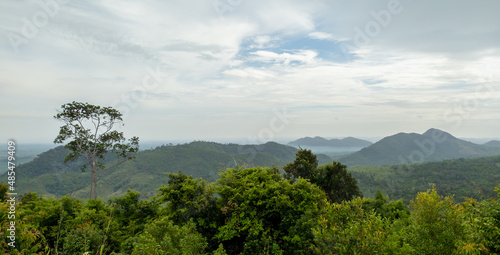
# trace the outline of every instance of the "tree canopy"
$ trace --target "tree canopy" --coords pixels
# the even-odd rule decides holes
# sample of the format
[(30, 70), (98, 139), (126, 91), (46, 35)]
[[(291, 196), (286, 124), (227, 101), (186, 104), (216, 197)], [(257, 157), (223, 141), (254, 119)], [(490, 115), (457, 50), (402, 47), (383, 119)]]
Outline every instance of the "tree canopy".
[(300, 178), (308, 179), (312, 183), (318, 185), (326, 194), (330, 202), (334, 202), (338, 203), (344, 201), (350, 200), (358, 196), (362, 195), (358, 187), (356, 178), (355, 180), (347, 170), (347, 167), (339, 162), (335, 162), (318, 167), (318, 163), (317, 156), (312, 153), (311, 150), (303, 149), (296, 152), (296, 158), (293, 163), (287, 164), (284, 168), (285, 173), (284, 178), (294, 181)]
[[(68, 103), (61, 106), (61, 110), (54, 116), (55, 119), (63, 121), (64, 125), (60, 129), (59, 133), (53, 143), (63, 143), (67, 140), (71, 141), (64, 146), (71, 151), (65, 158), (65, 162), (72, 161), (84, 156), (91, 169), (91, 175), (90, 198), (97, 199), (97, 183), (101, 174), (116, 166), (134, 158), (139, 148), (139, 137), (132, 137), (127, 144), (123, 132), (115, 131), (115, 125), (123, 125), (122, 114), (117, 110), (111, 107), (104, 107), (73, 101), (72, 103)], [(105, 157), (110, 152), (116, 155), (116, 163), (107, 166), (102, 163)], [(84, 165), (84, 169), (88, 165)]]

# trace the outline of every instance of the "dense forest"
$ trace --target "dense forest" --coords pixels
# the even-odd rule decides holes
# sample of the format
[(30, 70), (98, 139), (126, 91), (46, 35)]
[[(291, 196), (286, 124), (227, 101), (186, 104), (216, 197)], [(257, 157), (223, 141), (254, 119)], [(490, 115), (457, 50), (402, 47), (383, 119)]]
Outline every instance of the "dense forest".
[[(318, 167), (316, 156), (308, 151), (298, 151), (295, 161), (284, 166), (284, 172), (278, 168), (236, 167), (220, 171), (218, 181), (210, 182), (181, 173), (170, 173), (167, 183), (158, 187), (158, 194), (143, 200), (139, 192), (130, 190), (123, 195), (106, 200), (100, 198), (84, 200), (66, 196), (58, 198), (43, 198), (32, 192), (22, 195), (15, 206), (15, 247), (9, 246), (9, 203), (0, 203), (2, 228), (0, 246), (4, 254), (496, 254), (500, 253), (500, 202), (494, 198), (479, 200), (471, 198), (455, 203), (452, 197), (438, 195), (439, 184), (413, 197), (407, 206), (402, 200), (391, 200), (378, 190), (372, 198), (361, 198), (357, 182), (346, 169), (345, 165), (336, 162)], [(1, 184), (0, 196), (6, 199), (7, 185)], [(500, 185), (495, 190), (496, 195), (500, 195)]]
[(455, 201), (462, 201), (467, 198), (471, 197), (478, 200), (486, 199), (495, 195), (493, 190), (500, 182), (500, 156), (487, 157), (470, 159), (458, 159), (424, 163), (420, 164), (385, 166), (355, 166), (347, 168), (358, 181), (361, 190), (364, 195), (370, 197), (374, 195), (378, 189), (395, 200), (401, 199), (407, 204), (419, 192), (423, 192), (435, 185), (438, 194), (443, 195), (454, 195)]
[[(174, 173), (181, 172), (191, 176), (213, 182), (219, 178), (218, 169), (234, 168), (238, 165), (248, 168), (261, 167), (283, 167), (294, 160), (297, 150), (292, 147), (271, 142), (259, 145), (240, 145), (198, 141), (185, 144), (160, 146), (156, 148), (139, 152), (136, 159), (126, 163), (103, 175), (98, 185), (101, 197), (107, 199), (123, 196), (129, 188), (140, 192), (142, 198), (149, 198), (160, 192), (156, 189), (169, 181), (166, 172)], [(402, 199), (406, 205), (420, 192), (424, 192), (435, 184), (437, 193), (443, 196), (454, 195), (457, 202), (470, 197), (480, 200), (496, 195), (493, 190), (500, 182), (500, 156), (478, 158), (456, 159), (418, 164), (386, 166), (348, 166), (348, 171), (357, 179), (359, 188), (365, 197), (373, 197), (378, 189), (394, 200)], [(18, 188), (20, 194), (35, 190), (39, 196), (47, 197), (51, 196), (60, 197), (68, 195), (77, 198), (88, 198), (90, 176), (88, 171), (82, 173), (81, 167), (86, 163), (80, 159), (73, 162), (64, 163), (64, 157), (69, 153), (62, 145), (41, 154), (32, 161), (18, 166), (16, 170), (19, 183)], [(317, 154), (318, 165), (332, 163), (333, 159), (323, 154)], [(104, 163), (112, 162), (114, 158), (110, 156), (105, 159)], [(6, 180), (7, 175), (1, 175), (0, 179)]]

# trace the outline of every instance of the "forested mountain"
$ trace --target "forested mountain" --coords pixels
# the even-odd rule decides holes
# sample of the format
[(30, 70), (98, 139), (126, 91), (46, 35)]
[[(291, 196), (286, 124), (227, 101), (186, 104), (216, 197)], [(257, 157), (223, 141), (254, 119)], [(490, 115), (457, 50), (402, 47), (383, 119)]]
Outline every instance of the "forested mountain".
[(352, 137), (348, 137), (341, 139), (327, 139), (317, 136), (313, 138), (309, 137), (301, 138), (291, 142), (287, 145), (298, 146), (317, 146), (338, 147), (365, 147), (371, 145), (372, 143), (368, 141)]
[(357, 166), (349, 167), (352, 176), (356, 178), (361, 191), (367, 197), (372, 197), (378, 189), (389, 196), (391, 200), (403, 199), (407, 204), (419, 192), (423, 192), (429, 189), (434, 184), (437, 191), (440, 195), (455, 195), (455, 201), (462, 202), (465, 197), (470, 197), (478, 199), (488, 198), (496, 194), (492, 191), (500, 182), (500, 156), (487, 157), (470, 159), (461, 159), (447, 160), (439, 162), (432, 162), (420, 164), (389, 166)]
[[(168, 181), (168, 177), (164, 173), (181, 172), (199, 178), (215, 180), (219, 178), (218, 170), (237, 166), (252, 167), (260, 166), (265, 167), (277, 166), (281, 167), (294, 160), (297, 149), (292, 147), (272, 142), (260, 145), (221, 144), (212, 142), (193, 142), (188, 144), (160, 146), (154, 149), (139, 152), (135, 160), (122, 164), (103, 174), (98, 184), (99, 197), (109, 197), (121, 195), (129, 189), (138, 190), (144, 195), (149, 196), (156, 192), (156, 188)], [(18, 166), (16, 172), (18, 193), (22, 194), (30, 190), (35, 191), (42, 195), (53, 196), (60, 196), (72, 194), (76, 197), (88, 197), (90, 173), (81, 173), (82, 166), (87, 163), (82, 159), (76, 162), (64, 163), (64, 159), (68, 152), (64, 147), (60, 146), (38, 155), (33, 161)], [(331, 163), (331, 159), (324, 155), (318, 155), (319, 164)], [(107, 158), (107, 163), (112, 163), (113, 158), (111, 154)]]
[(486, 156), (500, 155), (500, 148), (476, 144), (463, 140), (457, 138), (446, 132), (436, 129), (430, 129), (423, 134), (411, 133), (399, 133), (385, 138), (357, 152), (338, 158), (342, 163), (351, 166), (355, 165), (374, 166), (392, 165), (412, 163), (419, 163), (436, 161), (440, 161), (448, 159), (481, 157)]
[[(429, 183), (436, 183), (438, 191), (444, 195), (451, 195), (475, 197), (476, 186), (487, 192), (491, 192), (493, 187), (499, 183), (497, 166), (500, 161), (495, 157), (488, 159), (447, 161), (425, 164), (411, 164), (411, 172), (407, 166), (375, 167), (383, 165), (398, 165), (402, 163), (411, 163), (409, 155), (417, 159), (419, 154), (424, 155), (423, 161), (438, 161), (442, 159), (477, 157), (484, 155), (500, 154), (500, 148), (474, 144), (458, 139), (443, 131), (432, 129), (421, 135), (413, 133), (409, 134), (402, 133), (387, 137), (357, 153), (340, 159), (341, 163), (350, 165), (349, 169), (358, 180), (360, 189), (365, 196), (370, 196), (379, 189), (395, 198), (409, 198), (414, 196), (417, 191), (426, 191), (429, 187)], [(98, 184), (99, 196), (107, 198), (123, 194), (128, 189), (139, 190), (144, 196), (150, 196), (156, 192), (156, 188), (169, 181), (166, 173), (182, 172), (193, 177), (214, 181), (219, 178), (219, 170), (237, 166), (250, 167), (260, 166), (265, 167), (277, 166), (281, 168), (295, 159), (296, 148), (272, 142), (260, 145), (240, 145), (198, 141), (179, 145), (165, 145), (152, 149), (139, 152), (136, 159), (116, 167), (103, 175)], [(81, 167), (87, 163), (82, 159), (76, 162), (64, 163), (64, 159), (68, 152), (64, 147), (60, 146), (38, 155), (33, 161), (18, 166), (16, 172), (18, 193), (22, 194), (31, 190), (45, 196), (56, 196), (71, 195), (84, 198), (88, 196), (90, 173), (81, 173)], [(331, 163), (332, 159), (325, 155), (318, 154), (319, 165)], [(110, 155), (107, 159), (109, 165), (115, 159)], [(372, 167), (353, 167), (356, 165), (367, 165)]]

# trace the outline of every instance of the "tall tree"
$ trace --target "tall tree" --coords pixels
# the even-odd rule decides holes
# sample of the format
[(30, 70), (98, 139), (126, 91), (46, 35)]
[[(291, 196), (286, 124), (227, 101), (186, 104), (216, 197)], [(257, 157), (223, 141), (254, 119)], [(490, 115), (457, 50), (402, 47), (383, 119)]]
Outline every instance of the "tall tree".
[(296, 158), (293, 163), (287, 164), (284, 168), (285, 173), (284, 178), (294, 181), (299, 177), (313, 181), (317, 173), (318, 162), (317, 157), (311, 150), (303, 149), (296, 152)]
[(312, 150), (302, 149), (296, 152), (296, 158), (293, 163), (287, 164), (284, 168), (285, 173), (284, 178), (294, 181), (300, 178), (308, 179), (311, 183), (315, 184), (321, 188), (326, 194), (330, 202), (340, 203), (342, 201), (347, 201), (362, 195), (357, 184), (357, 180), (347, 171), (347, 167), (339, 162), (335, 162), (318, 167), (318, 163), (317, 156), (310, 151)]
[[(114, 167), (134, 158), (139, 149), (139, 138), (134, 136), (127, 143), (123, 133), (113, 129), (117, 125), (123, 125), (122, 114), (117, 110), (111, 107), (102, 107), (80, 102), (73, 102), (62, 105), (61, 109), (53, 118), (63, 121), (64, 125), (60, 129), (58, 136), (55, 138), (54, 143), (63, 143), (67, 140), (72, 140), (64, 146), (71, 152), (65, 157), (65, 162), (72, 161), (82, 157), (86, 159), (91, 170), (91, 175), (90, 198), (97, 199), (97, 183), (102, 174)], [(107, 153), (110, 152), (116, 154), (117, 162), (106, 165), (103, 162)]]

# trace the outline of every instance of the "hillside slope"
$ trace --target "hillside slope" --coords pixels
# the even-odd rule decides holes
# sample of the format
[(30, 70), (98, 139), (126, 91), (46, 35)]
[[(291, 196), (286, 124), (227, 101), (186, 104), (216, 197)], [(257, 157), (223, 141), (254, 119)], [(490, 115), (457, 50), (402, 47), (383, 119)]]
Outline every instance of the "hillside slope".
[(500, 141), (496, 140), (491, 140), (493, 141), (490, 141), (484, 144), (484, 145), (492, 147), (500, 147)]
[[(164, 173), (181, 172), (194, 177), (214, 180), (218, 179), (218, 170), (237, 166), (253, 167), (257, 166), (268, 167), (274, 166), (281, 167), (295, 159), (296, 148), (272, 142), (260, 145), (221, 144), (210, 142), (194, 142), (187, 144), (164, 146), (160, 146), (154, 149), (139, 152), (135, 159), (119, 166), (102, 175), (98, 183), (98, 196), (107, 198), (121, 195), (129, 189), (139, 190), (143, 195), (152, 196), (160, 186), (167, 183), (169, 177)], [(57, 196), (72, 195), (76, 197), (84, 198), (88, 196), (90, 177), (89, 171), (81, 173), (81, 167), (86, 163), (82, 160), (68, 163), (64, 163), (64, 159), (68, 152), (64, 147), (60, 146), (38, 155), (33, 161), (18, 166), (16, 170), (17, 181), (16, 186), (18, 193), (23, 194), (31, 190), (45, 196)], [(324, 155), (317, 155), (321, 164), (330, 163), (331, 159)], [(109, 155), (107, 165), (112, 163), (113, 157)]]
[(448, 159), (482, 157), (496, 155), (500, 155), (500, 148), (476, 144), (463, 140), (457, 138), (446, 132), (436, 129), (430, 129), (423, 134), (411, 133), (399, 133), (385, 138), (359, 151), (343, 157), (339, 158), (339, 161), (347, 165), (379, 166), (440, 161)]

